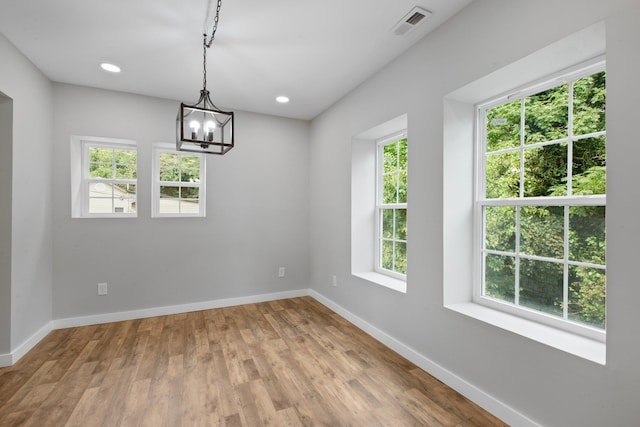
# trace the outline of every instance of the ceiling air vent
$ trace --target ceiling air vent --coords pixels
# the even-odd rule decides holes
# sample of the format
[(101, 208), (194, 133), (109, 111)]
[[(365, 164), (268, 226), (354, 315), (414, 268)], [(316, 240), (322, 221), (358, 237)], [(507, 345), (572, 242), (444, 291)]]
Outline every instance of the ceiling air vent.
[(415, 7), (407, 14), (394, 26), (392, 30), (394, 34), (399, 35), (404, 35), (414, 28), (426, 18), (428, 18), (432, 13), (420, 7)]

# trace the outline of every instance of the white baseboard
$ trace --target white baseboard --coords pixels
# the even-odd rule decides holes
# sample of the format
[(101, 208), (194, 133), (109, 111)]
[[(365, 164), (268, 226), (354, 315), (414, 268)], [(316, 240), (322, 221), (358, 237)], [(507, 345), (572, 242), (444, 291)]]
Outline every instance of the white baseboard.
[(388, 347), (392, 349), (450, 387), (454, 389), (481, 407), (510, 425), (526, 427), (540, 427), (537, 423), (470, 383), (446, 369), (389, 335), (374, 326), (316, 291), (310, 290), (309, 295), (333, 311), (337, 313)]
[(144, 309), (117, 312), (86, 316), (58, 319), (53, 321), (54, 329), (58, 329), (99, 324), (167, 315), (212, 309), (247, 304), (291, 298), (310, 295), (308, 289), (288, 291), (216, 300)]
[(0, 367), (4, 367), (13, 365), (34, 347), (47, 335), (53, 330), (53, 322), (49, 322), (16, 348), (15, 350), (8, 354), (4, 354), (0, 355)]

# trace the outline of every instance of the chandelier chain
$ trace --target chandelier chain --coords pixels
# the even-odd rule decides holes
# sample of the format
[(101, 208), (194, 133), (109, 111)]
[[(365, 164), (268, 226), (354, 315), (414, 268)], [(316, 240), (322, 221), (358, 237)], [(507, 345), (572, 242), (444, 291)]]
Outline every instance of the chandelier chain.
[[(219, 17), (221, 6), (221, 0), (217, 0), (217, 6), (210, 38), (207, 42), (207, 35), (205, 32), (203, 35), (203, 90), (207, 91), (206, 90), (207, 78), (206, 55), (207, 48), (210, 48), (215, 36), (218, 27)], [(211, 0), (209, 0), (209, 4), (210, 6)]]
[(206, 54), (207, 49), (206, 38), (206, 34), (204, 34), (203, 49), (203, 90), (206, 90), (207, 78)]
[(205, 36), (205, 44), (207, 48), (209, 48), (214, 40), (215, 34), (217, 30), (219, 20), (219, 16), (221, 7), (221, 0), (218, 0), (217, 3), (216, 14), (214, 18), (213, 28), (212, 29), (210, 38), (208, 42), (206, 40), (206, 33)]

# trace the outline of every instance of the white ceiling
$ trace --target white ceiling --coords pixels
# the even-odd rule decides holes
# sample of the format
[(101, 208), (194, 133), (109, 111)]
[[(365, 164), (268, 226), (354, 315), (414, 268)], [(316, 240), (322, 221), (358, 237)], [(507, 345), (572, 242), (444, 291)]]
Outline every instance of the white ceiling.
[[(303, 119), (313, 118), (473, 0), (464, 0), (223, 0), (218, 31), (212, 46), (208, 51), (208, 87), (217, 106), (226, 109), (249, 111)], [(0, 0), (0, 31), (41, 70), (53, 81), (103, 88), (191, 102), (196, 102), (202, 87), (202, 36), (208, 0)], [(429, 19), (404, 36), (396, 36), (390, 29), (415, 6), (420, 6), (434, 13)], [(99, 69), (99, 62), (113, 62), (123, 68), (121, 74), (109, 74)], [(285, 105), (274, 102), (277, 95), (287, 95), (292, 101)]]

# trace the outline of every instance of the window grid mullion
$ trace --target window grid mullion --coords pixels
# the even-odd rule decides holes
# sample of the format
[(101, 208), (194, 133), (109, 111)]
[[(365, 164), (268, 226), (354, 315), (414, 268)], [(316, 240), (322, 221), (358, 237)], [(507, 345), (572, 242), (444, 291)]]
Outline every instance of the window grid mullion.
[[(571, 197), (573, 193), (572, 186), (573, 158), (573, 140), (574, 134), (573, 130), (574, 112), (573, 103), (574, 81), (570, 81), (568, 85), (568, 124), (567, 128), (568, 133), (567, 158), (567, 181), (566, 196)], [(565, 205), (564, 210), (564, 252), (563, 275), (563, 319), (568, 320), (569, 290), (569, 236), (569, 215), (570, 209), (569, 205)]]
[(521, 235), (520, 230), (520, 221), (521, 207), (517, 205), (516, 210), (516, 224), (515, 231), (516, 235), (515, 242), (515, 275), (514, 304), (516, 305), (520, 305), (519, 301), (520, 293), (519, 295), (520, 288), (519, 283), (520, 285), (520, 239)]
[[(478, 165), (477, 176), (482, 179), (476, 187), (478, 196), (475, 210), (481, 219), (476, 225), (481, 225), (481, 232), (477, 235), (482, 239), (479, 243), (481, 258), (481, 285), (480, 294), (484, 296), (486, 287), (486, 255), (491, 254), (515, 257), (515, 305), (519, 307), (520, 259), (532, 259), (563, 264), (563, 308), (562, 319), (569, 322), (569, 274), (570, 266), (581, 266), (605, 270), (607, 266), (570, 260), (569, 246), (570, 242), (570, 206), (606, 206), (606, 194), (583, 196), (574, 200), (573, 191), (573, 141), (606, 135), (606, 130), (576, 136), (573, 129), (574, 117), (574, 84), (578, 79), (599, 71), (591, 70), (589, 74), (577, 76), (573, 75), (563, 82), (568, 85), (567, 137), (552, 141), (541, 142), (527, 146), (525, 142), (526, 98), (536, 92), (520, 94), (520, 146), (498, 150), (490, 154), (519, 151), (519, 199), (486, 199), (488, 153), (487, 149), (487, 110), (502, 105), (498, 102), (492, 101), (492, 105), (485, 104), (478, 107), (478, 124), (483, 131), (477, 136), (482, 148), (477, 159), (483, 159)], [(566, 190), (566, 197), (550, 197), (551, 200), (545, 200), (541, 197), (532, 199), (525, 198), (525, 150), (532, 147), (552, 145), (567, 143)], [(520, 253), (521, 241), (521, 206), (563, 206), (563, 259), (540, 259), (545, 257), (532, 256)], [(486, 206), (516, 206), (515, 241), (515, 253), (486, 249)]]
[(113, 148), (111, 148), (111, 166), (112, 172), (111, 179), (115, 179), (117, 175), (116, 174), (116, 166), (115, 153), (115, 149)]

